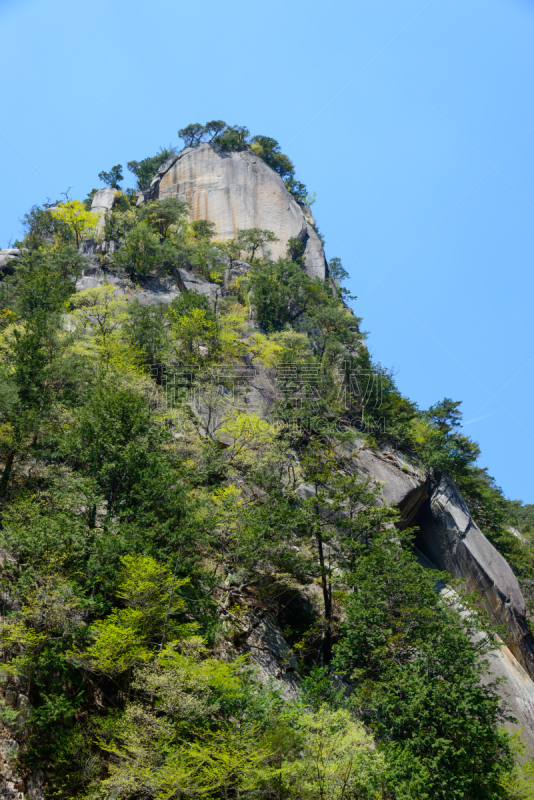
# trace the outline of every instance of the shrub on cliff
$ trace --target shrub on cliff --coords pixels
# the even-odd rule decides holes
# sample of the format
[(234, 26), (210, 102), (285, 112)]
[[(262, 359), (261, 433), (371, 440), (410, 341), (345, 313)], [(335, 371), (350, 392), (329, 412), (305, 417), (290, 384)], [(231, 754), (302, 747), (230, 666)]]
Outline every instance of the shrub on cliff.
[(176, 149), (170, 146), (167, 148), (161, 147), (156, 156), (148, 157), (140, 161), (133, 160), (127, 163), (127, 168), (137, 177), (137, 189), (142, 190), (148, 188), (152, 179), (164, 162), (176, 154)]

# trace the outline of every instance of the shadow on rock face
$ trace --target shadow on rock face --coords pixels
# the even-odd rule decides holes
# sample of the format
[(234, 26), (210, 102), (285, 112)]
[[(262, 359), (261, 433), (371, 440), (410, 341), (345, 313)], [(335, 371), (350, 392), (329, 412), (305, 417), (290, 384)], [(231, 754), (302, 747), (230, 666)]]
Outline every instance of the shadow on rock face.
[(432, 489), (431, 496), (416, 520), (419, 530), (416, 539), (416, 546), (438, 569), (446, 571), (454, 578), (463, 580), (468, 590), (477, 591), (490, 618), (507, 629), (509, 647), (519, 662), (529, 675), (534, 679), (534, 644), (526, 623), (526, 607), (517, 579), (506, 560), (493, 546), (475, 524), (459, 490), (451, 479), (445, 476)]

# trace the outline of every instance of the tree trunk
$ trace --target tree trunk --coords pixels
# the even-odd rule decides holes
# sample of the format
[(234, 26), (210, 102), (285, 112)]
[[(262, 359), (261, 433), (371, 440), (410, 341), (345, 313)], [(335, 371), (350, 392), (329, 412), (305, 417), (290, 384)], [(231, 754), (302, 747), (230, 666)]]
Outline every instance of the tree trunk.
[(327, 573), (324, 556), (323, 540), (321, 532), (317, 527), (316, 535), (320, 564), (322, 588), (324, 603), (326, 623), (326, 628), (323, 643), (323, 661), (327, 664), (331, 661), (332, 655), (331, 628), (331, 619), (332, 615), (331, 610), (330, 594), (328, 586)]
[(0, 479), (0, 499), (5, 497), (11, 474), (15, 458), (15, 451), (11, 451), (7, 458), (5, 466), (2, 475)]

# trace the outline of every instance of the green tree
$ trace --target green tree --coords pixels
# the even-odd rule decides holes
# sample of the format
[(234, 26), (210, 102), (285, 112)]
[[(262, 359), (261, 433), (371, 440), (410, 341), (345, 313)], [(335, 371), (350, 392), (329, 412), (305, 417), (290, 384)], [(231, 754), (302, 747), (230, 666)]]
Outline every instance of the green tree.
[(139, 221), (139, 209), (131, 206), (124, 208), (117, 204), (115, 204), (112, 210), (106, 217), (103, 238), (107, 241), (113, 241), (119, 244), (131, 230), (135, 228)]
[(308, 325), (313, 329), (317, 356), (320, 364), (324, 362), (334, 363), (338, 360), (342, 360), (345, 354), (357, 348), (363, 338), (359, 331), (359, 324), (361, 320), (345, 307), (341, 306), (338, 302), (325, 298), (325, 303), (318, 303), (314, 297), (314, 303), (308, 308), (309, 321)]
[(412, 445), (416, 452), (420, 453), (428, 468), (441, 470), (446, 472), (456, 479), (466, 476), (480, 454), (479, 446), (469, 438), (459, 433), (458, 429), (461, 425), (462, 415), (459, 409), (461, 402), (454, 402), (450, 398), (446, 398), (426, 411), (419, 412), (412, 424)]
[(6, 496), (15, 462), (23, 458), (32, 443), (36, 443), (40, 431), (47, 421), (57, 399), (68, 394), (79, 371), (70, 358), (65, 357), (72, 338), (61, 329), (60, 309), (73, 292), (71, 277), (80, 267), (80, 256), (73, 248), (67, 248), (62, 251), (32, 251), (22, 256), (14, 281), (16, 286), (14, 301), (20, 321), (9, 334), (8, 347), (3, 350), (1, 363), (3, 407), (0, 407), (0, 417), (3, 427), (3, 434), (0, 439), (4, 453), (4, 465), (0, 480), (0, 498)]
[(280, 146), (278, 142), (270, 137), (262, 136), (254, 136), (251, 140), (250, 150), (259, 156), (274, 170), (279, 174), (282, 179), (294, 176), (294, 166), (289, 157), (280, 152)]
[(499, 798), (501, 777), (510, 770), (512, 761), (508, 738), (500, 729), (503, 717), (495, 682), (480, 680), (487, 666), (481, 658), (491, 645), (490, 637), (479, 634), (475, 617), (460, 618), (455, 607), (450, 608), (435, 592), (434, 583), (438, 575), (420, 567), (408, 550), (398, 544), (399, 535), (386, 532), (378, 538), (350, 575), (353, 591), (346, 605), (346, 621), (342, 625), (343, 636), (336, 648), (335, 668), (348, 671), (353, 677), (356, 692), (355, 701), (360, 713), (372, 729), (388, 762), (388, 782), (391, 793), (398, 798), (420, 797), (447, 800), (454, 797)]
[(310, 198), (306, 185), (291, 176), (286, 179), (285, 184), (287, 189), (299, 204), (309, 205), (315, 201), (315, 194)]
[(227, 127), (225, 122), (221, 120), (214, 120), (203, 125), (199, 123), (191, 124), (178, 131), (178, 137), (184, 141), (184, 148), (197, 147), (203, 142), (211, 142)]
[(126, 233), (123, 244), (116, 252), (113, 257), (114, 264), (123, 269), (132, 279), (148, 277), (152, 271), (158, 268), (163, 268), (164, 263), (169, 261), (173, 254), (172, 248), (162, 248), (158, 233), (157, 235), (151, 226), (145, 223), (140, 223)]
[(160, 244), (169, 236), (171, 229), (175, 228), (185, 221), (188, 209), (187, 203), (176, 198), (166, 198), (164, 199), (147, 203), (142, 206), (139, 211), (139, 219), (153, 230), (159, 237)]
[(41, 206), (35, 205), (24, 215), (21, 221), (24, 236), (22, 242), (16, 243), (15, 246), (19, 245), (32, 250), (37, 250), (40, 248), (48, 246), (56, 242), (68, 242), (71, 238), (71, 233), (68, 225), (53, 214), (51, 209), (60, 204), (60, 200), (53, 203), (47, 203)]
[(160, 363), (163, 359), (169, 344), (169, 336), (166, 324), (166, 311), (164, 306), (141, 306), (138, 300), (134, 300), (128, 307), (129, 319), (126, 326), (127, 333), (134, 347), (143, 353), (146, 365), (154, 365)]
[(137, 177), (137, 189), (143, 190), (148, 188), (152, 179), (156, 174), (160, 167), (169, 159), (176, 155), (177, 148), (170, 147), (161, 147), (156, 155), (146, 158), (139, 162), (134, 160), (127, 163), (127, 169)]
[(132, 390), (115, 385), (114, 375), (103, 378), (98, 382), (85, 405), (79, 411), (75, 423), (60, 446), (60, 450), (75, 467), (84, 469), (86, 474), (95, 480), (106, 502), (106, 517), (111, 519), (123, 510), (136, 506), (135, 492), (151, 463), (155, 469), (156, 454), (161, 433), (151, 416), (147, 400)]
[(84, 651), (78, 651), (76, 655), (93, 670), (110, 676), (119, 675), (135, 665), (149, 661), (156, 651), (163, 648), (166, 636), (173, 641), (192, 635), (191, 626), (177, 623), (176, 616), (185, 609), (185, 601), (180, 596), (180, 589), (188, 583), (188, 579), (177, 579), (167, 567), (159, 564), (150, 556), (132, 554), (121, 557), (121, 567), (118, 578), (117, 598), (122, 602), (122, 606), (114, 608), (107, 617), (94, 623), (91, 629), (93, 641)]
[(384, 770), (384, 756), (375, 749), (372, 736), (367, 734), (362, 724), (357, 722), (346, 709), (334, 710), (323, 704), (315, 713), (304, 713), (297, 718), (296, 723), (301, 734), (302, 751), (296, 759), (288, 764), (284, 770), (289, 796), (322, 800), (350, 800), (377, 797), (376, 791), (379, 787)]
[(303, 267), (304, 267), (304, 261), (305, 245), (303, 241), (296, 237), (291, 237), (288, 241), (286, 250), (287, 258)]
[(127, 300), (123, 295), (119, 295), (111, 284), (104, 283), (103, 285), (81, 291), (75, 294), (71, 301), (73, 309), (72, 317), (80, 334), (85, 336), (87, 355), (96, 350), (103, 365), (108, 366), (111, 362), (114, 349), (120, 343), (121, 327), (127, 322)]
[(68, 201), (61, 204), (51, 210), (52, 215), (67, 226), (71, 234), (75, 241), (76, 247), (79, 249), (82, 239), (95, 230), (99, 218), (97, 214), (87, 211), (83, 202), (76, 200)]
[(246, 150), (248, 146), (249, 130), (244, 126), (233, 125), (235, 126), (228, 126), (220, 133), (215, 136), (213, 140), (215, 142), (223, 149), (229, 151), (239, 151)]
[(241, 252), (244, 252), (249, 261), (253, 261), (258, 250), (262, 250), (265, 255), (265, 249), (268, 244), (279, 240), (272, 231), (256, 228), (238, 230), (236, 237), (237, 244)]
[(112, 167), (109, 172), (103, 171), (99, 173), (98, 178), (104, 183), (112, 188), (116, 189), (120, 189), (120, 183), (123, 179), (122, 165), (119, 164)]
[(214, 223), (207, 220), (199, 219), (201, 220), (195, 220), (191, 222), (191, 227), (194, 239), (199, 241), (206, 240), (210, 241), (215, 235), (215, 231), (216, 227)]
[(256, 267), (249, 275), (250, 286), (258, 319), (270, 332), (283, 330), (287, 324), (292, 323), (304, 313), (308, 304), (311, 281), (299, 265), (287, 259), (280, 259), (275, 263), (270, 263), (264, 266)]
[(173, 300), (167, 312), (170, 325), (173, 344), (180, 359), (186, 363), (202, 363), (213, 360), (219, 351), (220, 345), (219, 329), (216, 316), (205, 297), (197, 293), (183, 293)]

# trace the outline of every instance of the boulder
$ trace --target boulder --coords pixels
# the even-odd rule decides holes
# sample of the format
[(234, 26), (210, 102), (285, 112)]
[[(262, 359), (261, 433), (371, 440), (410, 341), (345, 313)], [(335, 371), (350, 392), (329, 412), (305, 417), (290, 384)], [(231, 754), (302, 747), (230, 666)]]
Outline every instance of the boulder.
[(455, 483), (445, 475), (432, 489), (430, 497), (417, 519), (419, 529), (415, 544), (437, 569), (446, 571), (454, 578), (463, 580), (468, 590), (477, 592), (490, 618), (506, 628), (508, 646), (525, 671), (534, 679), (534, 645), (526, 621), (526, 606), (517, 579), (504, 557), (497, 551), (475, 524), (465, 503)]
[(288, 238), (300, 238), (305, 244), (305, 268), (310, 277), (327, 278), (328, 270), (321, 241), (312, 226), (313, 222), (309, 208), (299, 205), (287, 190), (281, 177), (260, 158), (250, 151), (226, 152), (216, 145), (205, 143), (196, 148), (188, 148), (165, 164), (153, 180), (149, 190), (139, 193), (138, 205), (151, 199), (175, 197), (188, 202), (192, 220), (207, 219), (215, 224), (217, 239), (233, 239), (238, 230), (256, 227), (273, 231), (280, 241), (268, 245), (272, 258), (285, 257)]
[(305, 483), (302, 483), (296, 488), (295, 493), (296, 497), (300, 500), (305, 500), (315, 496), (317, 493), (314, 485)]
[(181, 291), (192, 291), (204, 295), (212, 305), (215, 305), (222, 295), (222, 291), (220, 286), (209, 282), (199, 275), (183, 268), (176, 269), (177, 277), (177, 282)]
[(232, 260), (231, 262), (230, 269), (238, 271), (241, 274), (246, 274), (251, 268), (251, 264), (245, 261), (239, 260)]
[(76, 291), (83, 291), (90, 288), (97, 288), (107, 283), (116, 287), (116, 294), (127, 294), (132, 285), (127, 276), (120, 276), (114, 273), (107, 272), (96, 266), (92, 266), (82, 270), (82, 276), (76, 282)]
[(155, 276), (147, 278), (134, 285), (126, 275), (106, 271), (97, 266), (92, 266), (83, 270), (82, 275), (76, 282), (76, 291), (82, 291), (86, 289), (99, 287), (106, 283), (111, 284), (115, 289), (116, 295), (128, 295), (131, 300), (138, 300), (141, 306), (158, 305), (169, 305), (173, 299), (179, 295), (180, 291), (173, 279), (169, 277), (159, 277)]
[(223, 281), (224, 292), (227, 293), (238, 277), (239, 278), (244, 277), (250, 269), (251, 265), (243, 261), (232, 261), (230, 268), (225, 270)]
[(425, 473), (417, 466), (409, 462), (405, 456), (399, 451), (394, 451), (386, 446), (378, 450), (373, 450), (362, 447), (350, 460), (348, 466), (351, 470), (373, 479), (376, 484), (381, 486), (382, 496), (387, 505), (395, 506), (399, 509), (401, 516), (399, 523), (400, 527), (405, 528), (413, 524), (420, 510), (428, 498), (429, 494), (429, 486)]
[(165, 278), (153, 277), (144, 280), (141, 284), (137, 285), (134, 291), (134, 299), (138, 300), (141, 306), (158, 305), (168, 305), (181, 293), (172, 278)]
[(269, 613), (258, 619), (253, 619), (251, 627), (246, 637), (246, 648), (251, 654), (252, 661), (259, 667), (259, 678), (264, 683), (275, 682), (280, 689), (283, 697), (287, 700), (298, 699), (300, 693), (298, 679), (298, 665), (294, 654), (285, 639), (276, 619)]
[(19, 258), (23, 251), (17, 248), (10, 248), (6, 249), (0, 249), (0, 279), (6, 275), (13, 275)]
[(99, 215), (99, 219), (95, 233), (95, 238), (99, 239), (103, 239), (104, 228), (106, 219), (114, 204), (117, 197), (120, 193), (119, 190), (108, 187), (97, 191), (93, 197), (91, 208), (91, 212)]

